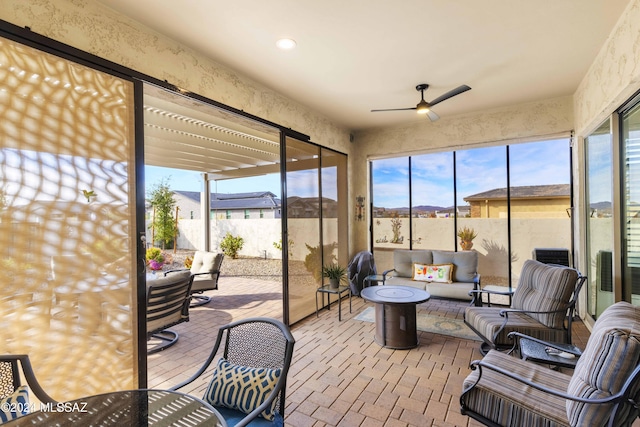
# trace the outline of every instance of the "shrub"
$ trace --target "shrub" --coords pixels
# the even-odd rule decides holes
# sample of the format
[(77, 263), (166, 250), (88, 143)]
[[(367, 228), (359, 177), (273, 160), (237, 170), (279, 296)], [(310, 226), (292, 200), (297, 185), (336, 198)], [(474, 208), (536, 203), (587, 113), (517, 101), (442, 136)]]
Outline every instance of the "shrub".
[(164, 256), (162, 250), (158, 248), (153, 247), (146, 249), (146, 261), (149, 262), (150, 260), (154, 260), (158, 263), (164, 263)]
[(228, 231), (227, 233), (220, 243), (220, 247), (225, 255), (235, 259), (238, 257), (238, 253), (242, 248), (244, 244), (244, 241), (242, 237), (238, 237), (232, 236)]

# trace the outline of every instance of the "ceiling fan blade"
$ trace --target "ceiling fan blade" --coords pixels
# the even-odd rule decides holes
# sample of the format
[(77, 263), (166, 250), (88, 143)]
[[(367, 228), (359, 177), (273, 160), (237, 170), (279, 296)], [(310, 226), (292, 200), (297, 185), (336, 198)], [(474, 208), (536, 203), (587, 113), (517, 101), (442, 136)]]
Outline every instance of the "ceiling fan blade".
[(381, 109), (371, 110), (371, 112), (375, 112), (394, 111), (399, 111), (412, 110), (416, 110), (417, 107), (409, 107), (411, 108), (406, 108), (388, 109)]
[(429, 101), (430, 106), (433, 106), (454, 96), (458, 95), (471, 89), (470, 87), (466, 85), (462, 85), (444, 94), (430, 102)]
[(431, 110), (430, 109), (427, 113), (427, 116), (431, 122), (433, 122), (439, 119), (439, 117), (436, 113)]

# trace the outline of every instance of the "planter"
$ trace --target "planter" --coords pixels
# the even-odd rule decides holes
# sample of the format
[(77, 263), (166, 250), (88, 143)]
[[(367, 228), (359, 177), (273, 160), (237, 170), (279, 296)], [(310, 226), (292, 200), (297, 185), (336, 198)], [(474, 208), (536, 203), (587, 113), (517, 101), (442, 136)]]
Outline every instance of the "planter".
[(330, 288), (335, 289), (336, 289), (339, 287), (340, 279), (336, 278), (330, 278), (329, 281)]
[(471, 241), (460, 241), (460, 245), (463, 250), (471, 250), (471, 249), (473, 246), (473, 242)]

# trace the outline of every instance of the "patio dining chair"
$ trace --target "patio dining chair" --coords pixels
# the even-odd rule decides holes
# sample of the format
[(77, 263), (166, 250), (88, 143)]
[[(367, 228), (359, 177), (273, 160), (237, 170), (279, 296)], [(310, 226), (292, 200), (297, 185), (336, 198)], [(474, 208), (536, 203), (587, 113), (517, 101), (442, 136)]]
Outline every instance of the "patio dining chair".
[[(211, 378), (203, 398), (220, 412), (229, 426), (283, 426), (287, 375), (292, 359), (295, 341), (288, 326), (273, 318), (256, 317), (244, 319), (222, 326), (219, 330), (215, 344), (203, 366), (189, 379), (171, 388), (171, 390), (178, 390), (202, 377)], [(218, 350), (222, 348), (222, 356), (214, 363)]]
[(523, 360), (495, 350), (490, 350), (483, 359), (472, 362), (472, 371), (463, 382), (463, 391), (460, 398), (461, 413), (490, 426), (630, 426), (640, 413), (640, 308), (626, 302), (619, 302), (607, 308), (597, 320), (584, 350), (571, 374), (550, 369), (545, 365)]
[[(28, 355), (24, 354), (11, 355), (7, 354), (5, 355), (0, 355), (0, 424), (16, 418), (28, 414), (29, 402), (29, 392), (32, 392), (35, 397), (42, 403), (55, 405), (57, 402), (50, 396), (46, 393), (39, 383), (34, 372)], [(12, 411), (9, 409), (22, 409), (22, 411)], [(22, 385), (22, 378), (25, 379), (26, 384)]]
[(167, 328), (189, 321), (189, 309), (190, 293), (193, 277), (188, 270), (187, 270), (147, 282), (147, 341), (154, 339), (161, 341), (159, 344), (151, 344), (147, 351), (148, 354), (156, 353), (173, 345), (177, 342), (179, 337), (178, 333)]
[[(485, 355), (489, 349), (507, 350), (512, 348), (513, 340), (507, 336), (512, 332), (519, 332), (545, 341), (571, 343), (571, 329), (578, 295), (586, 278), (573, 268), (542, 263), (535, 260), (529, 259), (524, 263), (518, 285), (513, 295), (510, 308), (478, 306), (467, 307), (464, 314), (464, 321), (483, 341), (481, 352)], [(487, 292), (484, 290), (472, 291), (472, 293)]]

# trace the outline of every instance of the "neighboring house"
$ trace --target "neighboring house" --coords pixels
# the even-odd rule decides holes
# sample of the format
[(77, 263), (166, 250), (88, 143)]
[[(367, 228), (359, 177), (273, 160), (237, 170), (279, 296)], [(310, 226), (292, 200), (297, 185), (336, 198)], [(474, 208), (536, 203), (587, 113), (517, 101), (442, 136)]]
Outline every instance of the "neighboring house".
[[(509, 196), (511, 205), (510, 210), (512, 218), (567, 218), (570, 206), (570, 184), (557, 184), (555, 185), (544, 185), (511, 187)], [(507, 188), (498, 188), (463, 198), (471, 206), (471, 218), (507, 218)]]
[(436, 210), (434, 214), (437, 218), (450, 218), (456, 216), (456, 213), (458, 218), (465, 218), (470, 216), (470, 206), (459, 206), (457, 207), (452, 207), (439, 210)]
[[(272, 193), (268, 191), (261, 192), (235, 193), (211, 193), (210, 214), (210, 219), (254, 219), (267, 218), (272, 219), (281, 217), (281, 201)], [(201, 193), (192, 191), (174, 191), (174, 197), (178, 211), (178, 217), (184, 219), (201, 219), (201, 202), (200, 204)]]
[[(320, 218), (320, 209), (317, 197), (309, 197), (305, 198), (294, 196), (287, 199), (288, 218)], [(322, 198), (322, 212), (323, 218), (337, 218), (337, 203), (335, 200), (327, 198)]]

